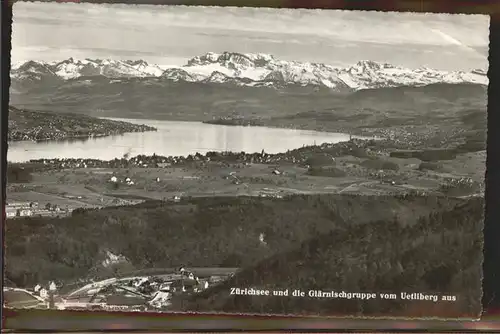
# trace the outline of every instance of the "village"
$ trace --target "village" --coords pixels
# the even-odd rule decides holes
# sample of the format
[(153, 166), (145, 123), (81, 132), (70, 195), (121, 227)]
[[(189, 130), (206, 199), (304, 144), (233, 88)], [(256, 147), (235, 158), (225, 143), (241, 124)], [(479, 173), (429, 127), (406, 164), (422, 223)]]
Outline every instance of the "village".
[(66, 216), (71, 214), (72, 209), (68, 207), (66, 208), (62, 208), (55, 204), (48, 203), (44, 206), (40, 206), (38, 202), (7, 202), (5, 206), (5, 210), (6, 218), (11, 219), (37, 216), (38, 217), (61, 217)]
[(59, 113), (25, 110), (10, 106), (9, 109), (9, 124), (8, 135), (9, 141), (39, 141), (96, 138), (112, 135), (122, 134), (130, 132), (136, 132), (157, 131), (154, 127), (96, 118), (83, 115), (64, 113)]
[(375, 194), (400, 193), (437, 194), (442, 193), (459, 196), (469, 196), (485, 193), (482, 184), (483, 172), (470, 164), (474, 161), (480, 164), (485, 154), (475, 153), (459, 154), (445, 150), (401, 151), (384, 148), (384, 141), (352, 139), (350, 141), (333, 144), (326, 143), (318, 146), (307, 146), (283, 153), (271, 154), (265, 152), (255, 153), (209, 152), (205, 154), (199, 153), (185, 157), (139, 156), (106, 161), (94, 159), (40, 159), (17, 167), (30, 169), (34, 179), (28, 183), (8, 183), (6, 214), (9, 219), (34, 216), (61, 217), (68, 215), (78, 208), (99, 208), (111, 206), (132, 205), (149, 200), (171, 201), (176, 202), (191, 197), (241, 195), (280, 198), (295, 194), (324, 193), (352, 193)]
[(183, 267), (178, 269), (162, 270), (154, 270), (158, 273), (154, 275), (137, 275), (122, 277), (114, 277), (102, 280), (93, 281), (76, 288), (70, 289), (66, 286), (55, 282), (50, 282), (46, 284), (38, 284), (32, 288), (22, 289), (7, 285), (3, 288), (4, 298), (4, 306), (10, 308), (23, 308), (73, 310), (123, 310), (132, 311), (167, 310), (178, 303), (182, 303), (185, 298), (205, 290), (224, 281), (236, 272), (238, 268), (201, 268), (187, 269)]
[[(259, 153), (233, 152), (208, 152), (205, 154), (198, 153), (185, 156), (171, 156), (167, 157), (154, 154), (150, 156), (143, 155), (139, 155), (135, 157), (110, 160), (109, 161), (94, 159), (72, 158), (74, 159), (45, 159), (31, 160), (30, 163), (35, 164), (40, 164), (49, 169), (80, 168), (113, 168), (144, 167), (142, 168), (154, 167), (163, 168), (178, 165), (182, 165), (197, 162), (206, 162), (215, 161), (229, 163), (255, 163), (276, 164), (281, 163), (304, 164), (311, 153), (320, 152), (328, 153), (333, 156), (339, 156), (347, 154), (353, 150), (378, 145), (379, 141), (355, 139), (354, 138), (347, 142), (342, 142), (334, 144), (326, 143), (319, 146), (307, 146), (284, 153), (273, 154), (267, 153), (263, 150)], [(382, 149), (377, 149), (372, 153), (382, 153)]]

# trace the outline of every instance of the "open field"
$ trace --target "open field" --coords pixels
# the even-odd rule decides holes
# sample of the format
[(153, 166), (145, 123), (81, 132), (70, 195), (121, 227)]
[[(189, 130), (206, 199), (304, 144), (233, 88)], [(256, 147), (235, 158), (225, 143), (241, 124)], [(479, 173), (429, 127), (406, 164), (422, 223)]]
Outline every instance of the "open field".
[[(459, 154), (452, 160), (426, 162), (413, 158), (408, 159), (388, 157), (383, 151), (378, 155), (373, 154), (362, 157), (347, 155), (329, 158), (316, 153), (306, 160), (307, 165), (295, 163), (223, 163), (216, 161), (189, 163), (179, 166), (156, 167), (96, 168), (52, 169), (32, 173), (32, 180), (21, 187), (15, 183), (8, 184), (7, 198), (12, 201), (36, 201), (43, 205), (50, 203), (63, 207), (102, 207), (116, 205), (134, 204), (147, 199), (160, 200), (170, 200), (175, 196), (183, 197), (224, 196), (274, 196), (281, 197), (292, 194), (340, 193), (384, 195), (419, 191), (429, 193), (443, 193), (443, 186), (460, 179), (470, 179), (472, 183), (469, 190), (465, 189), (459, 197), (478, 193), (482, 190), (485, 168), (485, 153), (481, 152)], [(125, 183), (126, 178), (130, 178), (133, 184)], [(117, 178), (117, 182), (110, 181), (113, 176)]]

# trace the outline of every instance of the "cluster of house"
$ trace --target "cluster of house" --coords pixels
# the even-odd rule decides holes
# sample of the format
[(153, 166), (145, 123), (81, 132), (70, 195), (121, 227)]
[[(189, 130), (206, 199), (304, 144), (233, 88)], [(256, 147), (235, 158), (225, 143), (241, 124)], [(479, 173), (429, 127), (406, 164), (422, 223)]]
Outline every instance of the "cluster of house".
[(180, 268), (177, 272), (164, 275), (154, 276), (144, 276), (120, 278), (114, 278), (89, 284), (70, 293), (63, 297), (63, 301), (59, 305), (60, 308), (82, 308), (99, 305), (104, 308), (109, 309), (116, 309), (118, 308), (130, 310), (163, 309), (172, 305), (172, 298), (186, 294), (198, 293), (206, 289), (210, 286), (223, 280), (225, 278), (219, 276), (204, 278), (199, 278), (190, 271), (184, 268)]
[(314, 151), (330, 149), (334, 147), (346, 150), (365, 146), (370, 143), (359, 139), (351, 139), (349, 142), (333, 143), (326, 143), (312, 147), (304, 147), (300, 149), (277, 154), (269, 154), (264, 151), (257, 153), (235, 152), (207, 152), (205, 155), (198, 153), (184, 157), (180, 156), (172, 156), (166, 157), (153, 154), (152, 156), (139, 155), (135, 157), (118, 159), (107, 161), (92, 159), (73, 158), (71, 159), (43, 159), (33, 160), (30, 162), (40, 163), (58, 168), (124, 168), (132, 166), (141, 167), (165, 168), (191, 162), (207, 162), (214, 161), (218, 162), (263, 163), (270, 164), (285, 163), (303, 164), (307, 158), (309, 152)]
[(34, 202), (7, 202), (6, 205), (5, 209), (6, 215), (7, 218), (22, 217), (32, 216), (35, 208), (38, 207), (38, 203)]
[(12, 308), (30, 308), (83, 309), (124, 310), (139, 310), (164, 309), (172, 305), (172, 298), (187, 294), (198, 293), (223, 280), (222, 276), (213, 276), (200, 278), (184, 268), (180, 268), (177, 272), (159, 276), (139, 276), (120, 278), (113, 278), (88, 284), (67, 294), (59, 295), (60, 288), (53, 281), (45, 286), (38, 284), (32, 289), (4, 288), (4, 306)]
[(48, 203), (41, 207), (38, 202), (7, 202), (5, 208), (6, 218), (17, 218), (21, 217), (42, 216), (53, 216), (68, 213), (71, 211), (68, 209), (63, 209), (56, 205)]
[(135, 183), (130, 177), (126, 177), (122, 180), (118, 179), (118, 177), (114, 176), (112, 176), (109, 181), (109, 182), (113, 183), (117, 183), (122, 182), (128, 185), (134, 185)]
[(445, 179), (445, 183), (441, 184), (441, 191), (448, 191), (454, 189), (466, 189), (475, 190), (475, 196), (480, 196), (478, 197), (484, 196), (485, 189), (484, 184), (475, 181), (471, 178), (467, 177), (454, 178), (450, 177)]
[(3, 306), (9, 308), (35, 308), (40, 309), (55, 308), (57, 303), (56, 302), (55, 294), (57, 290), (57, 286), (54, 282), (50, 282), (46, 287), (38, 284), (32, 289), (23, 289), (5, 286), (3, 288)]
[[(111, 183), (114, 184), (123, 183), (130, 186), (130, 185), (134, 185), (135, 183), (130, 177), (126, 177), (121, 179), (114, 175), (109, 179), (110, 184)], [(182, 199), (181, 198), (179, 195), (174, 195), (171, 199), (171, 201), (178, 202)], [(153, 180), (156, 182), (160, 182), (160, 178), (158, 177), (157, 177)], [(165, 198), (164, 200), (166, 201), (167, 199)]]
[[(109, 180), (109, 182), (113, 183), (117, 183), (121, 182), (126, 184), (129, 185), (134, 185), (135, 183), (130, 177), (126, 177), (122, 179), (119, 179), (117, 176), (113, 175)], [(155, 182), (160, 182), (160, 178), (158, 177), (154, 178)]]
[(259, 190), (259, 197), (268, 197), (281, 199), (284, 198), (285, 194), (282, 190), (278, 190), (266, 188), (262, 188), (264, 189)]

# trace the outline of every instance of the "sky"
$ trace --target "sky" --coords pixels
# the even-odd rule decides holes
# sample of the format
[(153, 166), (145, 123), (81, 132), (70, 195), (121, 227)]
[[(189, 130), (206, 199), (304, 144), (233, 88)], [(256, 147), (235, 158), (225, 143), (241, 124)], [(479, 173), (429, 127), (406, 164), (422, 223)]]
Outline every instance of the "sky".
[(88, 58), (106, 58), (124, 60), (141, 59), (164, 66), (185, 64), (190, 58), (210, 52), (269, 53), (280, 59), (323, 63), (338, 66), (347, 66), (361, 60), (374, 60), (412, 68), (424, 66), (445, 70), (468, 70), (478, 68), (487, 69), (489, 17), (482, 15), (467, 15), (367, 12), (357, 11), (215, 7), (164, 6), (108, 4), (16, 2), (14, 6), (14, 13), (11, 54), (13, 63), (30, 60), (49, 61), (63, 60), (72, 57), (79, 59)]

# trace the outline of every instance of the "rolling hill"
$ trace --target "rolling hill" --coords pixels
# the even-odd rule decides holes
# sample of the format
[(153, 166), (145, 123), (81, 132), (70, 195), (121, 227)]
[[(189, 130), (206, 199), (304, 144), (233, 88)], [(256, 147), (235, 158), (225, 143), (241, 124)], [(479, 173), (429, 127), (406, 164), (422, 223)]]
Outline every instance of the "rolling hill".
[[(464, 317), (476, 318), (480, 309), (481, 276), (480, 271), (482, 247), (482, 227), (483, 205), (481, 199), (473, 199), (452, 209), (444, 210), (421, 216), (416, 225), (404, 226), (397, 219), (376, 220), (369, 224), (353, 225), (346, 229), (334, 229), (283, 251), (237, 273), (234, 277), (195, 296), (184, 305), (184, 311), (274, 314), (312, 315), (336, 315), (381, 316), (385, 315), (398, 316), (445, 317), (449, 318)], [(282, 291), (288, 290), (290, 296), (249, 296), (229, 295), (232, 287)], [(374, 293), (376, 297), (370, 300), (362, 300), (358, 298), (326, 297), (320, 298), (318, 294), (308, 295), (308, 291), (359, 293)], [(420, 293), (438, 296), (438, 302), (402, 300), (399, 293)], [(398, 296), (393, 300), (383, 299), (379, 294), (394, 293)], [(290, 294), (297, 289), (306, 293), (305, 297), (295, 297)], [(455, 296), (455, 301), (443, 301), (443, 296)]]

